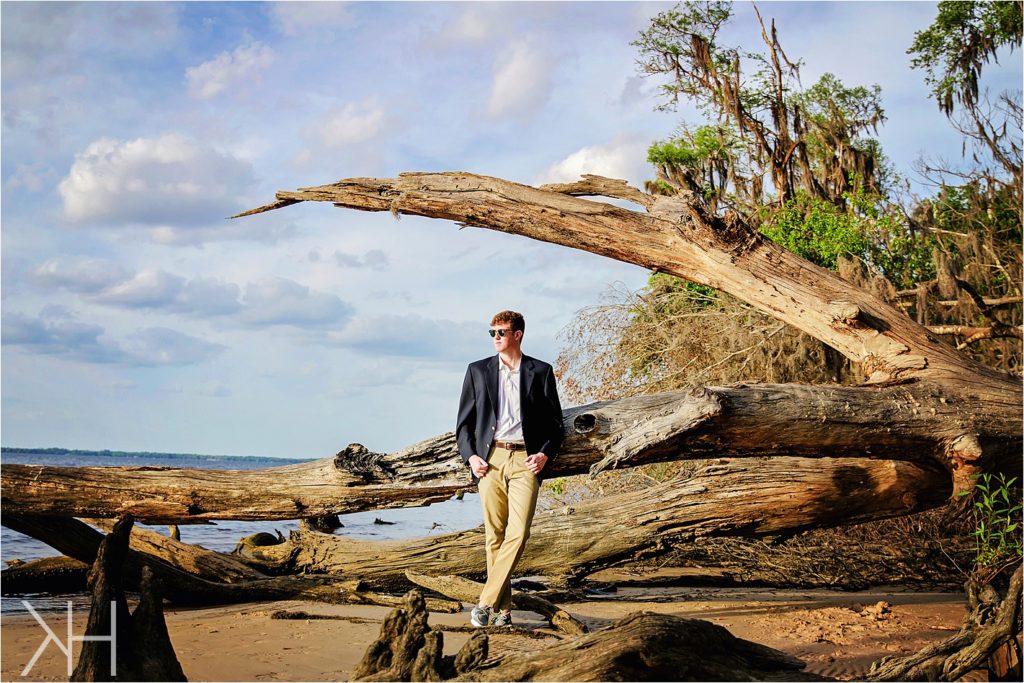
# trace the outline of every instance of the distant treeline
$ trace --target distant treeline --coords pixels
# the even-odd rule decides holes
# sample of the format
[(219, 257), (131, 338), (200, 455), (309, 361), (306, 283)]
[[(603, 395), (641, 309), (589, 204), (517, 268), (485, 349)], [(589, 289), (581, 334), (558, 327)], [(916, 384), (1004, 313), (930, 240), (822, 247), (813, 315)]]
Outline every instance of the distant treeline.
[(211, 455), (197, 454), (150, 452), (131, 452), (107, 450), (88, 450), (57, 448), (40, 448), (0, 447), (0, 454), (34, 454), (88, 456), (97, 456), (144, 459), (159, 458), (177, 459), (244, 460), (250, 461), (257, 460), (270, 460), (288, 463), (306, 462), (314, 458), (283, 458), (256, 456)]

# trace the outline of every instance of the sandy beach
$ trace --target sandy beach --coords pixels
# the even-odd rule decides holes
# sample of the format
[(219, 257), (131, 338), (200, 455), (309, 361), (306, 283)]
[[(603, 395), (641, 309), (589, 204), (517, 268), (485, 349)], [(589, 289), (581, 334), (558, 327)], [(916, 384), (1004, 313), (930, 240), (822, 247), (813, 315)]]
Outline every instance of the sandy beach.
[[(627, 614), (644, 610), (707, 620), (726, 627), (736, 636), (762, 643), (804, 659), (808, 671), (848, 681), (863, 676), (872, 662), (884, 656), (906, 654), (956, 632), (964, 611), (962, 594), (872, 590), (857, 592), (802, 590), (670, 587), (648, 588), (621, 588), (614, 597), (565, 606), (594, 631)], [(166, 609), (169, 633), (186, 675), (190, 681), (313, 681), (346, 680), (367, 646), (376, 636), (388, 608), (287, 601), (200, 609)], [(66, 658), (52, 642), (26, 677), (20, 674), (46, 636), (31, 615), (4, 616), (2, 627), (2, 680), (66, 680)], [(491, 653), (542, 647), (557, 637), (536, 613), (514, 612), (516, 627), (535, 629), (535, 636), (497, 633), (491, 637)], [(430, 624), (443, 627), (466, 627), (469, 607), (461, 614), (431, 614)], [(470, 635), (465, 629), (444, 633), (445, 651), (454, 654)], [(270, 616), (278, 610), (300, 610), (329, 619), (277, 619)], [(43, 616), (58, 635), (67, 634), (65, 614), (48, 614)], [(86, 619), (85, 611), (75, 612), (75, 631), (80, 634)]]

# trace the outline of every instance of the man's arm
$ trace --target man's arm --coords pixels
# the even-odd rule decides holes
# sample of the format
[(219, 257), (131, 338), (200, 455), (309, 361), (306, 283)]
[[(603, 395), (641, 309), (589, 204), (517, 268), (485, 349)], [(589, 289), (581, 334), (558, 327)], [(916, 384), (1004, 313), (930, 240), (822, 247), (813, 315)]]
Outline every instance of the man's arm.
[(545, 379), (543, 387), (543, 397), (547, 405), (545, 417), (548, 421), (546, 428), (547, 441), (543, 445), (541, 451), (546, 454), (549, 460), (554, 458), (559, 453), (564, 435), (564, 427), (562, 417), (562, 412), (553, 369), (549, 367), (548, 371), (545, 375)]
[(476, 414), (476, 400), (471, 367), (467, 369), (460, 397), (455, 433), (460, 454), (464, 461), (468, 462), (471, 456), (476, 455), (476, 448), (474, 431)]
[(477, 454), (474, 431), (476, 419), (476, 398), (471, 369), (468, 367), (460, 398), (456, 429), (456, 438), (460, 455), (469, 465), (474, 474), (478, 477), (484, 476), (489, 467), (486, 461)]
[(542, 400), (546, 405), (544, 411), (546, 440), (539, 451), (527, 458), (527, 468), (535, 474), (539, 474), (551, 459), (557, 455), (561, 446), (564, 430), (562, 419), (562, 412), (553, 370), (550, 365), (544, 377)]

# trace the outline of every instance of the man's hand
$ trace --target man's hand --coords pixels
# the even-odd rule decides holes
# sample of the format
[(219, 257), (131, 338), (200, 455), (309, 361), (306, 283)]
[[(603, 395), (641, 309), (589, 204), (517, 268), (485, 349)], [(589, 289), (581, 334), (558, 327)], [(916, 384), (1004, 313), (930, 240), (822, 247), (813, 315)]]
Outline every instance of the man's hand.
[(474, 475), (479, 478), (485, 476), (489, 468), (489, 466), (487, 462), (477, 455), (471, 455), (468, 462)]
[(537, 475), (542, 471), (548, 460), (547, 454), (540, 452), (535, 454), (528, 456), (525, 461), (527, 469), (536, 475)]

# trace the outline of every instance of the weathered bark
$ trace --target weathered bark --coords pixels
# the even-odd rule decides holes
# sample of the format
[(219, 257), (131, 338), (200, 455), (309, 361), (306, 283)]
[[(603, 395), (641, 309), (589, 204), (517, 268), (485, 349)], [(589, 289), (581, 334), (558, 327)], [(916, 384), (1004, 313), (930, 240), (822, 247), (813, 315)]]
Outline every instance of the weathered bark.
[[(771, 458), (762, 460), (724, 460), (708, 465), (687, 478), (653, 486), (640, 495), (629, 493), (610, 496), (536, 514), (527, 547), (516, 569), (522, 574), (543, 574), (557, 581), (573, 581), (599, 569), (664, 552), (667, 547), (717, 535), (766, 536), (893, 516), (940, 505), (949, 496), (949, 480), (941, 470), (906, 462), (846, 459)], [(438, 575), (455, 574), (477, 578), (484, 576), (486, 563), (482, 528), (457, 533), (396, 541), (361, 541), (340, 536), (296, 531), (280, 544), (252, 547), (246, 551), (253, 559), (282, 571), (324, 572), (339, 576), (358, 576), (371, 585), (394, 589), (408, 586), (405, 571)]]
[(627, 616), (604, 629), (530, 653), (513, 653), (497, 657), (455, 679), (474, 681), (753, 681), (779, 680), (796, 681), (833, 680), (803, 672), (804, 662), (787, 654), (759, 644), (737, 638), (724, 628), (706, 621), (640, 611)]
[(804, 663), (790, 655), (735, 637), (724, 628), (704, 621), (643, 612), (629, 615), (606, 629), (536, 651), (499, 654), (488, 660), (489, 639), (487, 630), (478, 630), (455, 657), (442, 655), (443, 635), (429, 627), (419, 590), (407, 593), (405, 609), (396, 609), (385, 618), (379, 637), (368, 648), (360, 664), (351, 672), (352, 681), (435, 681), (448, 680), (501, 681), (564, 680), (581, 681), (748, 680), (829, 680), (803, 673)]
[(428, 612), (421, 592), (415, 588), (404, 597), (403, 606), (394, 610), (385, 618), (378, 638), (368, 648), (363, 658), (350, 675), (351, 681), (438, 681), (448, 679), (479, 664), (487, 655), (487, 639), (482, 633), (471, 638), (456, 656), (443, 656), (443, 634), (437, 630), (432, 630), (428, 624)]
[(112, 531), (101, 541), (89, 575), (89, 584), (92, 591), (92, 601), (85, 636), (112, 637), (116, 640), (85, 640), (71, 679), (77, 681), (186, 681), (185, 677), (170, 640), (165, 623), (160, 592), (151, 570), (144, 568), (140, 588), (140, 601), (134, 613), (130, 613), (122, 584), (122, 568), (128, 555), (129, 536), (134, 522), (130, 516), (125, 516), (115, 524)]
[[(1022, 569), (1019, 565), (1011, 578), (1006, 595), (996, 604), (979, 599), (957, 634), (939, 643), (930, 646), (910, 656), (884, 659), (872, 666), (866, 679), (876, 681), (956, 681), (972, 670), (985, 667), (991, 656), (1006, 646), (1016, 649), (1016, 640), (1021, 629)], [(1014, 676), (1008, 680), (1021, 680), (1019, 651), (1015, 671), (1009, 672)]]
[[(512, 604), (515, 609), (525, 610), (535, 612), (547, 618), (553, 627), (571, 636), (582, 635), (588, 631), (586, 626), (566, 611), (544, 598), (514, 590), (512, 597)], [(405, 576), (413, 583), (450, 598), (475, 605), (483, 588), (483, 584), (458, 576), (449, 575), (443, 576), (431, 576), (409, 571)]]
[(68, 593), (85, 591), (87, 587), (87, 575), (90, 567), (85, 563), (65, 556), (43, 558), (16, 564), (5, 569), (0, 574), (0, 585), (3, 595), (13, 595), (29, 593)]
[[(983, 399), (984, 387), (953, 396), (931, 383), (914, 382), (892, 386), (864, 387), (751, 384), (704, 388), (596, 403), (564, 411), (566, 437), (563, 452), (550, 464), (549, 478), (668, 460), (720, 457), (820, 456), (913, 460), (926, 465), (937, 463), (951, 471), (958, 487), (964, 486), (984, 451), (994, 467), (1012, 470), (1020, 459), (1020, 407), (996, 410)], [(390, 454), (376, 454), (354, 444), (333, 458), (254, 471), (194, 470), (161, 467), (63, 468), (28, 465), (4, 465), (2, 513), (110, 517), (129, 512), (149, 522), (221, 519), (282, 519), (438, 502), (472, 486), (468, 471), (459, 457), (451, 432)]]
[[(126, 586), (136, 590), (141, 584), (143, 567), (149, 567), (160, 582), (165, 598), (178, 605), (208, 605), (273, 600), (300, 599), (339, 604), (372, 604), (392, 607), (400, 603), (401, 598), (362, 590), (358, 581), (343, 577), (325, 576), (278, 576), (240, 580), (234, 575), (230, 583), (220, 580), (214, 580), (182, 570), (166, 560), (146, 552), (129, 549), (123, 565), (123, 578)], [(4, 515), (4, 525), (43, 541), (66, 555), (87, 563), (93, 563), (103, 537), (101, 533), (77, 520), (68, 518)], [(150, 546), (162, 544), (165, 549), (184, 544), (145, 530), (138, 530), (130, 535), (134, 541), (137, 532), (144, 538), (150, 534), (164, 541), (158, 544), (150, 536), (147, 540)], [(431, 610), (451, 613), (460, 611), (460, 605), (454, 601), (430, 600)], [(166, 550), (167, 558), (184, 557), (187, 553), (179, 549)], [(228, 562), (232, 558), (221, 558), (221, 562)]]
[[(1008, 378), (957, 353), (897, 310), (823, 269), (775, 245), (732, 213), (723, 218), (708, 214), (684, 195), (673, 197), (646, 195), (622, 182), (591, 175), (577, 183), (531, 187), (496, 178), (460, 172), (442, 173), (405, 173), (396, 178), (349, 178), (328, 185), (278, 192), (276, 202), (238, 215), (245, 216), (305, 201), (326, 201), (342, 208), (449, 219), (466, 226), (487, 228), (575, 248), (671, 274), (724, 291), (804, 331), (867, 367), (875, 381), (920, 377), (963, 382), (965, 372), (1011, 386)], [(648, 213), (639, 213), (573, 195), (600, 195), (642, 203)]]

